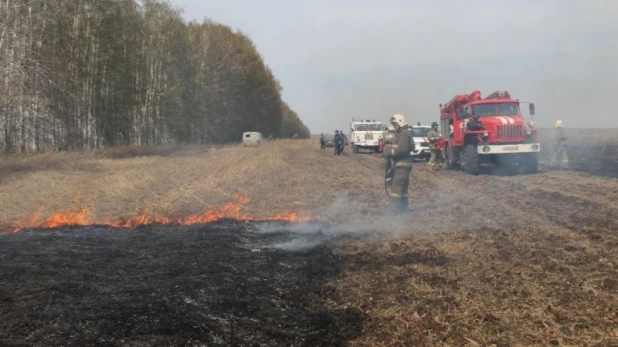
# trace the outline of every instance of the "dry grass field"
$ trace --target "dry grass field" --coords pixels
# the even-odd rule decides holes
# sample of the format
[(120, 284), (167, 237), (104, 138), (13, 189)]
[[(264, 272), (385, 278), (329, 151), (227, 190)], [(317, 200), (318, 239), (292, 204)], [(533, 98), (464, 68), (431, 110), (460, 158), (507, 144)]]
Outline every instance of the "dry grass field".
[[(72, 344), (150, 345), (155, 344), (417, 346), (618, 346), (618, 202), (618, 180), (601, 170), (599, 175), (573, 171), (554, 171), (544, 166), (539, 174), (524, 176), (469, 176), (460, 172), (432, 172), (420, 161), (412, 172), (410, 213), (392, 218), (383, 214), (386, 203), (381, 159), (369, 154), (333, 156), (332, 149), (321, 151), (316, 140), (281, 140), (250, 149), (243, 146), (155, 148), (7, 157), (0, 159), (0, 218), (5, 234), (1, 236), (0, 341), (16, 344)], [(575, 154), (573, 161), (588, 160), (586, 168), (607, 158)], [(143, 221), (130, 230), (114, 228), (124, 221)], [(181, 221), (180, 225), (147, 224), (153, 222)], [(258, 222), (266, 219), (283, 221), (274, 224)], [(287, 224), (300, 218), (314, 221)], [(202, 224), (214, 215), (215, 224)], [(241, 219), (237, 223), (222, 217)]]
[[(618, 129), (566, 129), (568, 138), (568, 150), (571, 169), (582, 172), (586, 172), (601, 176), (614, 177), (618, 177)], [(544, 156), (545, 161), (549, 161), (553, 148), (553, 129), (540, 129), (539, 134), (539, 138), (542, 144), (545, 149)]]

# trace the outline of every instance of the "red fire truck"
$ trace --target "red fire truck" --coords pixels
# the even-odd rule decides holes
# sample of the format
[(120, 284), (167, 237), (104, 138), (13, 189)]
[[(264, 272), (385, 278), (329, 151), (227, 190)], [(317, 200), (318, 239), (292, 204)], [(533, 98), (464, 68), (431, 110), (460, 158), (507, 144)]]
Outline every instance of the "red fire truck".
[[(508, 91), (497, 91), (482, 99), (480, 90), (474, 90), (471, 94), (457, 95), (444, 105), (440, 104), (440, 116), (442, 132), (445, 139), (445, 157), (447, 167), (454, 169), (462, 169), (466, 172), (475, 175), (481, 173), (481, 167), (488, 165), (513, 168), (522, 173), (534, 173), (538, 171), (538, 155), (540, 151), (540, 144), (536, 141), (537, 131), (532, 120), (526, 124), (520, 110), (520, 100), (512, 99)], [(530, 116), (534, 116), (535, 112), (533, 103), (529, 103)]]

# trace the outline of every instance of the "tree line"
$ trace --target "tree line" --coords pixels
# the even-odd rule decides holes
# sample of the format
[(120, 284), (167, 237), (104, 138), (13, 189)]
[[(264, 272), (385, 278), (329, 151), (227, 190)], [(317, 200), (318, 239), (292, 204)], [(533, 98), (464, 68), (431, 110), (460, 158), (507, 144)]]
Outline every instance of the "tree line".
[(281, 98), (282, 87), (247, 36), (224, 25), (207, 20), (201, 23), (183, 21), (179, 11), (166, 2), (152, 0), (0, 0), (0, 152), (22, 152), (46, 150), (73, 150), (97, 148), (104, 146), (182, 143), (225, 143), (239, 141), (243, 131), (260, 131), (267, 137), (309, 137), (310, 133), (298, 116)]

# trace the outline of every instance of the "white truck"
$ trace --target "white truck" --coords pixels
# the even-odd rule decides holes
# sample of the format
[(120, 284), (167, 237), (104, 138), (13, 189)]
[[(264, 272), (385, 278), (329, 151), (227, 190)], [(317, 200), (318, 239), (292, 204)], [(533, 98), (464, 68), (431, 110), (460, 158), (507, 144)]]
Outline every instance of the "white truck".
[(429, 160), (431, 155), (431, 151), (429, 147), (429, 141), (427, 137), (428, 134), (431, 129), (431, 126), (420, 125), (420, 122), (419, 124), (412, 126), (412, 132), (413, 140), (415, 144), (415, 149), (411, 153), (413, 158)]
[(362, 149), (368, 149), (379, 153), (379, 142), (384, 135), (386, 128), (384, 124), (380, 121), (372, 120), (356, 120), (352, 119), (350, 123), (350, 134), (348, 138), (349, 141), (352, 146), (353, 153), (358, 153)]
[(242, 142), (244, 147), (251, 146), (259, 146), (262, 141), (263, 143), (264, 139), (264, 138), (261, 132), (245, 132), (243, 133)]

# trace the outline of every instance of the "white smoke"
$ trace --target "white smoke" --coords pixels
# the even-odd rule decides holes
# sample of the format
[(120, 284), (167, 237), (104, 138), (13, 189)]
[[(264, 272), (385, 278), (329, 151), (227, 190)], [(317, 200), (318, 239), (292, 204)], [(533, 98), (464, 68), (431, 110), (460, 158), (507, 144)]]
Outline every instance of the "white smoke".
[(263, 248), (271, 248), (295, 251), (304, 250), (328, 243), (335, 243), (344, 238), (358, 238), (371, 235), (376, 236), (391, 235), (405, 228), (407, 224), (405, 216), (388, 216), (363, 203), (359, 200), (346, 197), (339, 197), (331, 204), (322, 209), (320, 216), (325, 222), (301, 222), (292, 224), (274, 223), (264, 223), (256, 226), (255, 232), (265, 234), (281, 234), (284, 239), (274, 241), (260, 247)]

